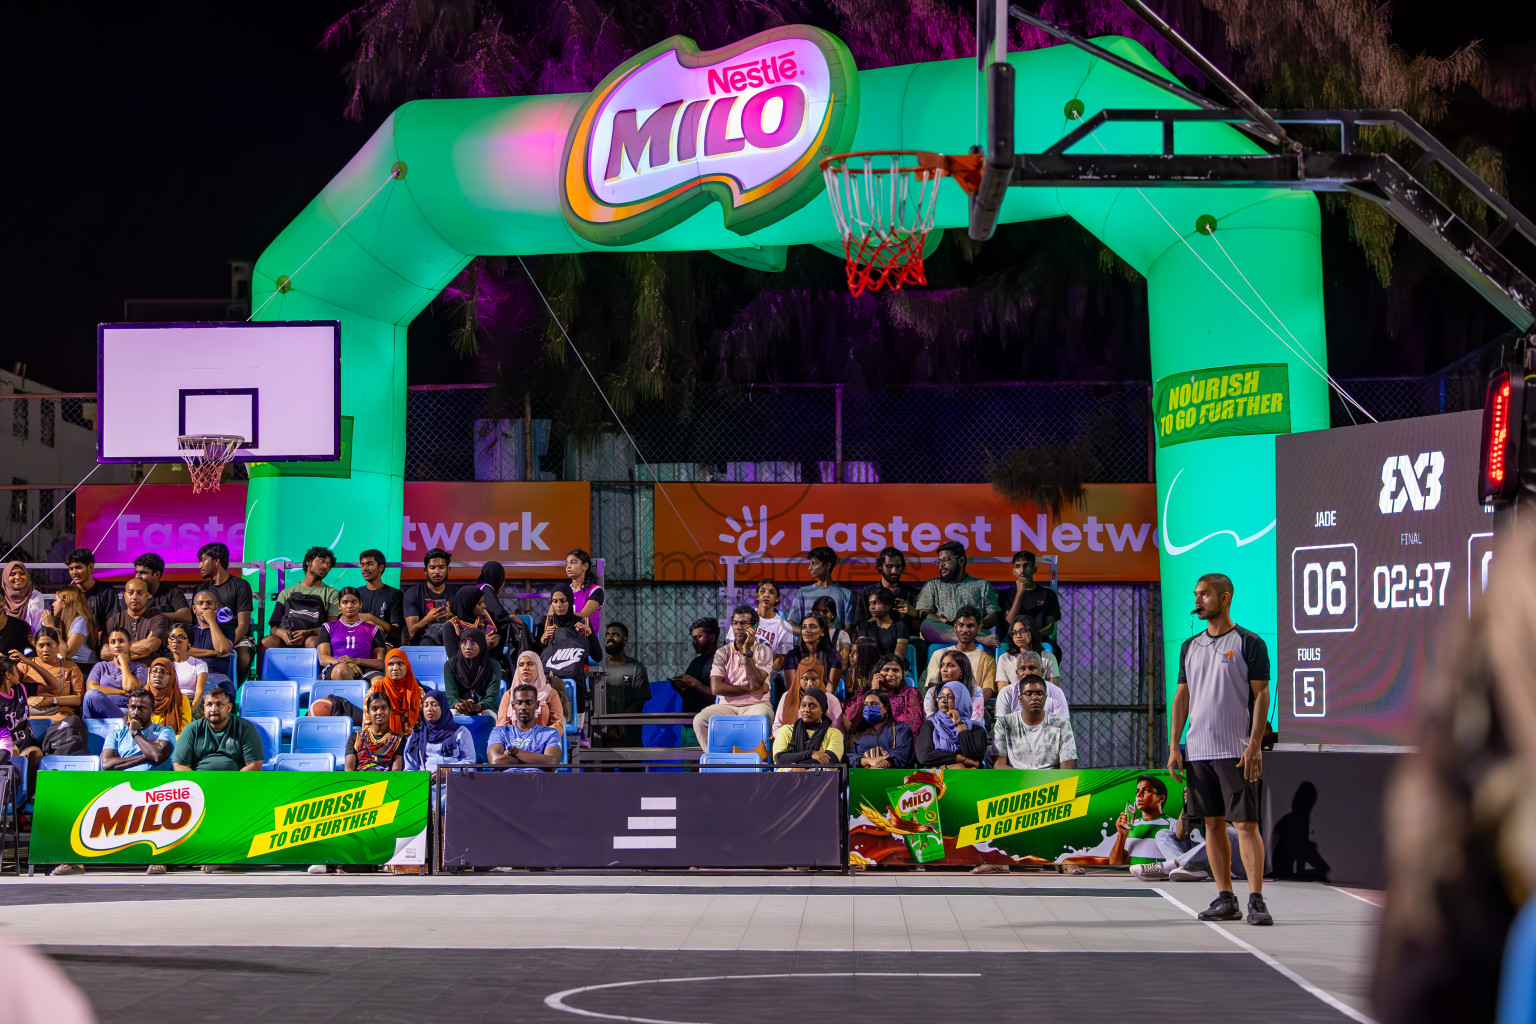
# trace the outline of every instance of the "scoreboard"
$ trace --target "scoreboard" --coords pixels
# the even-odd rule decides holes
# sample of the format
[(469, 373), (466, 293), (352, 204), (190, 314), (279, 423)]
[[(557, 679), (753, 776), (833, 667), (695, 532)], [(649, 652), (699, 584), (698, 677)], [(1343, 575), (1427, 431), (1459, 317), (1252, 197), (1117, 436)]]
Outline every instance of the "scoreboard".
[(1437, 642), (1454, 617), (1469, 615), (1471, 598), (1485, 588), (1492, 555), (1493, 513), (1477, 502), (1481, 412), (1470, 412), (1279, 436), (1276, 452), (1278, 643), (1274, 692), (1283, 742), (1397, 745), (1409, 743), (1419, 686), (1433, 666)]

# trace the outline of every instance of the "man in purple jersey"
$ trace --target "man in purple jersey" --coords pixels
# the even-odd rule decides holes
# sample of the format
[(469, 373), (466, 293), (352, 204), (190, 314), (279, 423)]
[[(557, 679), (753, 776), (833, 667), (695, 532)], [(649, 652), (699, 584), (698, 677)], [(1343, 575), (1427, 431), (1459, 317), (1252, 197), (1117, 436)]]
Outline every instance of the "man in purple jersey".
[[(1201, 576), (1195, 589), (1195, 612), (1208, 627), (1186, 640), (1181, 649), (1177, 687), (1170, 715), (1169, 772), (1179, 779), (1185, 762), (1178, 745), (1184, 737), (1188, 753), (1187, 805), (1191, 813), (1204, 818), (1208, 861), (1218, 889), (1217, 899), (1197, 917), (1205, 921), (1238, 920), (1244, 917), (1231, 886), (1231, 849), (1226, 828), (1229, 821), (1236, 829), (1250, 891), (1246, 921), (1254, 926), (1274, 923), (1262, 896), (1264, 846), (1260, 831), (1258, 782), (1262, 769), (1262, 744), (1268, 721), (1270, 666), (1266, 646), (1261, 637), (1235, 624), (1229, 615), (1234, 591), (1231, 579), (1221, 573)], [(1187, 717), (1189, 736), (1182, 737)]]
[(321, 667), (321, 678), (332, 680), (356, 680), (371, 671), (382, 671), (385, 652), (379, 629), (362, 619), (362, 597), (356, 587), (346, 587), (340, 591), (338, 601), (340, 616), (323, 624), (317, 650)]

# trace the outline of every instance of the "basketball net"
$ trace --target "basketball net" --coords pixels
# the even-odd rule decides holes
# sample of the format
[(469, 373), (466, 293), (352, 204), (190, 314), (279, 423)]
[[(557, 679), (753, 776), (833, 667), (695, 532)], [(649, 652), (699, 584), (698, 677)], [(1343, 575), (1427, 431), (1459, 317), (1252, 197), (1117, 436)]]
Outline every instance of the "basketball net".
[(181, 456), (186, 465), (195, 493), (218, 491), (224, 469), (244, 441), (243, 437), (236, 435), (205, 434), (178, 436), (178, 444)]

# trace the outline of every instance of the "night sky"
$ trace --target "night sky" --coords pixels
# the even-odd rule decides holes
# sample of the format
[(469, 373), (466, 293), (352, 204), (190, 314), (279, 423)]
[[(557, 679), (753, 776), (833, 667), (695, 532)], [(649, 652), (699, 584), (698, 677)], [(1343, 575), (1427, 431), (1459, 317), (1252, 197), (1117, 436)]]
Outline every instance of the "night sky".
[[(228, 258), (255, 260), (265, 246), (365, 141), (387, 112), (379, 108), (360, 124), (340, 115), (348, 94), (339, 74), (347, 54), (318, 49), (322, 32), (348, 4), (242, 5), (96, 5), (20, 4), (7, 13), (13, 104), (10, 156), (10, 315), (0, 364), (25, 361), (31, 378), (65, 390), (94, 390), (94, 324), (121, 319), (126, 298), (219, 298), (228, 294)], [(1446, 32), (1445, 5), (1416, 2), (1396, 4), (1395, 39), (1411, 52), (1426, 48), (1440, 55), (1448, 45), (1482, 34), (1491, 53), (1533, 55), (1529, 4), (1489, 0), (1454, 5), (1458, 16), (1472, 19), (1465, 31)], [(1491, 123), (1489, 135), (1508, 149), (1512, 197), (1529, 215), (1534, 209), (1531, 113)], [(412, 352), (412, 382), (449, 382), (471, 378), (469, 364)], [(1438, 269), (1443, 293), (1475, 315), (1481, 301)], [(1374, 286), (1348, 259), (1334, 256), (1328, 273), (1360, 278), (1360, 287)], [(1416, 372), (1410, 368), (1381, 367), (1381, 373)], [(1489, 338), (1506, 326), (1495, 316)]]

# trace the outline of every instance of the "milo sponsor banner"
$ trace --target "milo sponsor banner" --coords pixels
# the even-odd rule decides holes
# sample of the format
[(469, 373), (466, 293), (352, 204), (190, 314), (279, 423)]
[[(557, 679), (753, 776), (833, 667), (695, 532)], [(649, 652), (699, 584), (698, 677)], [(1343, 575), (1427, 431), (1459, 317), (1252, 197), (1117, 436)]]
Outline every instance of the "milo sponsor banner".
[[(872, 868), (929, 864), (963, 866), (990, 864), (1027, 866), (1054, 863), (1117, 865), (1148, 858), (1153, 824), (1161, 817), (1176, 818), (1182, 806), (1183, 785), (1164, 772), (1129, 769), (1042, 770), (986, 769), (913, 770), (859, 769), (850, 772), (849, 809), (849, 855), (851, 864)], [(1133, 815), (1140, 825), (1117, 844), (1117, 820), (1122, 813)], [(1154, 779), (1138, 802), (1138, 781), (1144, 777)]]
[(232, 864), (247, 863), (426, 864), (429, 774), (416, 772), (318, 773), (282, 772), (39, 772), (30, 857), (34, 863), (115, 863)]
[(1291, 425), (1288, 368), (1284, 362), (1208, 368), (1171, 375), (1156, 382), (1154, 393), (1154, 419), (1159, 447), (1216, 437), (1245, 434), (1290, 433)]

